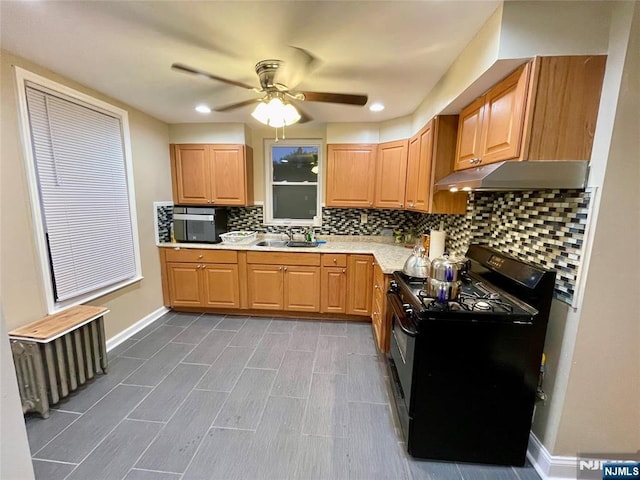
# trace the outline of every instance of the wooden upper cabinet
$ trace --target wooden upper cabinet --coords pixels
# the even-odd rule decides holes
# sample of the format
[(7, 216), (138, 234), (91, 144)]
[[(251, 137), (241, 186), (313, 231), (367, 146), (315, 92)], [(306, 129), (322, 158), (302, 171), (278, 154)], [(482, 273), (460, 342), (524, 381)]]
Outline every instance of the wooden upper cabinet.
[(171, 160), (174, 203), (181, 205), (192, 205), (213, 204), (223, 206), (240, 206), (253, 204), (253, 159), (251, 147), (243, 145), (203, 144), (176, 144), (171, 146)]
[(407, 171), (408, 145), (408, 139), (383, 143), (378, 146), (378, 153), (377, 158), (374, 206), (378, 208), (385, 208), (400, 209), (404, 208), (405, 194), (405, 187)]
[(521, 142), (524, 126), (524, 116), (527, 97), (527, 89), (529, 81), (530, 64), (526, 64), (511, 74), (493, 88), (485, 96), (484, 109), (482, 121), (482, 136), (480, 157), (483, 165), (499, 161), (520, 158)]
[(171, 149), (171, 160), (174, 202), (177, 204), (196, 205), (203, 204), (208, 204), (211, 196), (209, 179), (209, 150), (207, 145), (173, 145)]
[(405, 208), (412, 210), (428, 213), (430, 206), (430, 199), (432, 187), (431, 182), (432, 176), (433, 132), (434, 121), (431, 121), (409, 140), (409, 147), (407, 173), (405, 199)]
[(210, 171), (211, 197), (212, 203), (222, 205), (247, 205), (252, 203), (253, 182), (252, 169), (253, 164), (252, 149), (243, 145), (210, 145)]
[(457, 153), (455, 167), (456, 170), (468, 168), (475, 166), (471, 161), (475, 162), (477, 158), (480, 158), (481, 149), (482, 125), (482, 118), (484, 102), (484, 97), (480, 97), (460, 112), (457, 147)]
[(376, 144), (329, 144), (327, 148), (326, 206), (334, 207), (372, 208), (374, 200), (374, 192), (377, 148)]
[(516, 70), (463, 110), (460, 115), (455, 169), (459, 170), (500, 161), (553, 160), (590, 160), (591, 152), (607, 56), (559, 56), (555, 57), (539, 57)]

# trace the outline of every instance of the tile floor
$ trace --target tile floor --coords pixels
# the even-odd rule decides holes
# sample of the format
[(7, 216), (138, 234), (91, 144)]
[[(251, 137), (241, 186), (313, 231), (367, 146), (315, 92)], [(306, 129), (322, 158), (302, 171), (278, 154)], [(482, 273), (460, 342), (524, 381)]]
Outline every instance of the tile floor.
[(75, 480), (320, 479), (539, 480), (534, 469), (417, 461), (407, 455), (395, 426), (387, 391), (386, 368), (376, 353), (369, 324), (324, 320), (299, 320), (169, 313), (110, 352), (109, 375), (101, 376), (79, 392), (57, 405), (48, 420), (29, 415), (26, 422), (37, 480)]

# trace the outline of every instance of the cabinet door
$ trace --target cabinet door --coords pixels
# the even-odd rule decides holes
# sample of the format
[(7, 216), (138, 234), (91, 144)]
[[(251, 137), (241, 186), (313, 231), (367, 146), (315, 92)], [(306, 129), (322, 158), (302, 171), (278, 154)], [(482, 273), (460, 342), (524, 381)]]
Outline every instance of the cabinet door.
[(416, 191), (414, 203), (411, 209), (427, 213), (430, 207), (430, 201), (432, 184), (433, 142), (433, 120), (418, 133), (419, 141), (419, 151), (418, 166), (416, 176)]
[(248, 307), (254, 309), (283, 310), (283, 267), (278, 265), (247, 264)]
[(322, 267), (321, 294), (321, 312), (326, 313), (346, 313), (346, 307), (347, 276), (345, 267)]
[(209, 154), (207, 145), (173, 145), (172, 152), (172, 173), (174, 202), (177, 204), (187, 205), (208, 204), (210, 200), (209, 170), (208, 166)]
[(514, 72), (490, 90), (485, 96), (482, 132), (482, 137), (481, 165), (500, 161), (520, 158), (521, 146), (524, 127), (524, 120), (530, 64), (527, 64)]
[(167, 263), (168, 288), (171, 306), (201, 306), (202, 278), (200, 274), (202, 264), (184, 263)]
[(202, 269), (203, 277), (203, 304), (208, 307), (233, 308), (239, 308), (239, 287), (238, 266), (234, 264), (208, 264)]
[(212, 203), (220, 205), (247, 205), (247, 192), (244, 145), (209, 145), (209, 158), (210, 165), (209, 174), (209, 181), (211, 185), (211, 197)]
[(375, 172), (377, 145), (365, 144), (328, 145), (327, 149), (326, 206), (331, 207), (345, 207), (368, 208), (373, 207), (374, 197)]
[(414, 209), (415, 205), (418, 185), (418, 178), (420, 155), (420, 139), (418, 133), (409, 139), (408, 149), (407, 172), (405, 195), (405, 204), (407, 209)]
[(373, 257), (369, 255), (350, 255), (348, 260), (347, 275), (348, 288), (347, 291), (347, 314), (361, 315), (370, 316), (372, 307), (372, 286), (373, 264)]
[(460, 112), (458, 127), (458, 136), (456, 154), (455, 170), (460, 170), (477, 166), (471, 161), (481, 157), (481, 150), (482, 132), (484, 97), (480, 97)]
[(407, 165), (408, 147), (408, 140), (402, 140), (400, 141), (390, 142), (379, 145), (376, 169), (376, 183), (374, 203), (375, 207), (382, 208), (387, 208), (400, 209), (404, 208), (405, 189)]
[(294, 311), (320, 312), (320, 289), (321, 285), (320, 272), (320, 267), (306, 266), (284, 266), (284, 309)]

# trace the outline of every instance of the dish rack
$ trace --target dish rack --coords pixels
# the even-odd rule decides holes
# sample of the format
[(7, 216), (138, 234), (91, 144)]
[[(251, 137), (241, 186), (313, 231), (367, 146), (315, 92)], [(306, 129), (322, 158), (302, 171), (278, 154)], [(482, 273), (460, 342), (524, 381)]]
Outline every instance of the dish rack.
[(245, 244), (251, 243), (256, 240), (257, 236), (257, 232), (253, 231), (233, 231), (224, 234), (220, 234), (220, 238), (222, 239), (222, 243)]

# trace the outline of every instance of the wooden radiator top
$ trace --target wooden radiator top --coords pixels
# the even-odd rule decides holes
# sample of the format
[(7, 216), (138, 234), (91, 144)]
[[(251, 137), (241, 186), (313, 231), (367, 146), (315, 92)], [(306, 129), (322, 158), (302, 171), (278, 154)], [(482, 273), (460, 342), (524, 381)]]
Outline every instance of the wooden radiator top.
[(80, 326), (98, 318), (109, 312), (107, 308), (94, 306), (80, 305), (56, 314), (47, 316), (40, 320), (36, 321), (15, 329), (9, 332), (10, 338), (19, 338), (30, 339), (36, 342), (43, 342), (50, 341)]

